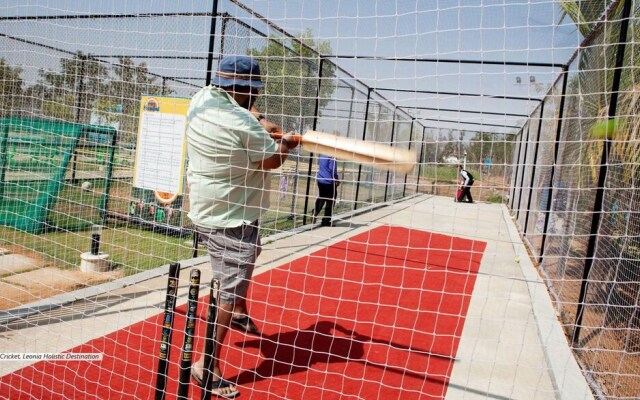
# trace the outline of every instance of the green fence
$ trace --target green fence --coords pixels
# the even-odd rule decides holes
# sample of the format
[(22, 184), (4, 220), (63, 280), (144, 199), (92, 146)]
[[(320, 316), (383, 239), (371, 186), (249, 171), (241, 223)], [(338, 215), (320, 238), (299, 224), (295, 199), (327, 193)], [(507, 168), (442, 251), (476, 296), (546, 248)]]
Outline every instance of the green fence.
[(0, 119), (0, 225), (8, 226), (31, 233), (40, 233), (51, 230), (79, 230), (102, 221), (107, 205), (117, 131), (111, 127), (77, 124), (52, 120), (25, 118)]

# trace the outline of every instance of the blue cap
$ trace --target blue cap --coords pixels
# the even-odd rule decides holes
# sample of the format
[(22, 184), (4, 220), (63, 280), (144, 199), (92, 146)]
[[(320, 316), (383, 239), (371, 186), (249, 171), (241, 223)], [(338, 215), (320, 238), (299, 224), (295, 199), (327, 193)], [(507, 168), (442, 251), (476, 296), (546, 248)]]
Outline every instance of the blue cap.
[(228, 56), (223, 58), (215, 75), (212, 81), (213, 85), (221, 87), (240, 86), (247, 86), (259, 89), (263, 87), (260, 70), (258, 63), (248, 56)]

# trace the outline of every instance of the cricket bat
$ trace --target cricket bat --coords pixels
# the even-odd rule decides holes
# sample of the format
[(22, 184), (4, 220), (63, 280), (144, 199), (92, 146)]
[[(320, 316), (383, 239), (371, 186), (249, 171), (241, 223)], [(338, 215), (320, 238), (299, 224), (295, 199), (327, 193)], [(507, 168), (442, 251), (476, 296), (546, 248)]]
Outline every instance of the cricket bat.
[[(396, 172), (406, 173), (412, 170), (417, 160), (417, 155), (414, 151), (391, 146), (387, 144), (383, 143), (354, 139), (327, 133), (309, 130), (303, 135), (294, 135), (295, 140), (299, 142), (303, 150), (307, 152), (328, 155), (344, 161), (350, 161), (373, 166), (373, 167)], [(283, 134), (280, 132), (270, 134), (275, 138), (281, 138)]]

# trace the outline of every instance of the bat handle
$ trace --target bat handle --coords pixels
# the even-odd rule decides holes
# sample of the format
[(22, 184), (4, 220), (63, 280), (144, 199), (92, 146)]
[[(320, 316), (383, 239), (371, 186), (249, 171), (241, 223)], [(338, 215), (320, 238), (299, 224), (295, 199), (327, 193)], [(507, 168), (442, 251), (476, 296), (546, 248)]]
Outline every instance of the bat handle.
[[(281, 131), (270, 132), (271, 137), (276, 140), (281, 139), (283, 138), (285, 134)], [(293, 140), (298, 143), (300, 143), (302, 139), (302, 135), (296, 134), (293, 135)]]

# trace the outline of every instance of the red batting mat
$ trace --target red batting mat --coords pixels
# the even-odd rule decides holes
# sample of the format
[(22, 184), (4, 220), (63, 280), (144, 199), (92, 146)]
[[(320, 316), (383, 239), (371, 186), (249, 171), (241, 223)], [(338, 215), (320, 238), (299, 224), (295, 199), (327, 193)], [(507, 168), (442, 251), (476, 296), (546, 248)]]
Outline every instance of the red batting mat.
[[(226, 378), (238, 384), (242, 398), (261, 399), (316, 399), (441, 398), (445, 396), (476, 277), (486, 243), (399, 227), (382, 226), (340, 242), (255, 277), (250, 293), (250, 313), (261, 329), (262, 336), (247, 336), (232, 330), (227, 337), (222, 366)], [(73, 353), (103, 352), (103, 361), (43, 361), (0, 378), (0, 396), (13, 399), (152, 399), (154, 394), (162, 312), (154, 317), (69, 350)], [(185, 318), (183, 305), (176, 314), (166, 399), (174, 399), (177, 388), (179, 357)], [(199, 307), (198, 338), (204, 334), (205, 301), (203, 296)], [(200, 399), (200, 390), (191, 384), (190, 396)], [(196, 349), (201, 349), (202, 341), (196, 340)]]

